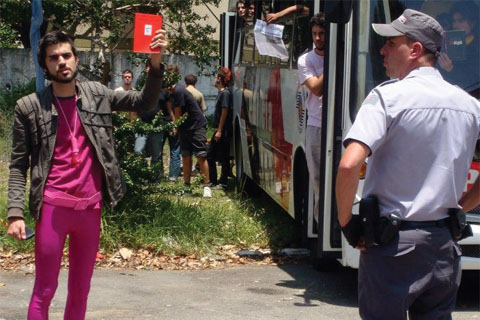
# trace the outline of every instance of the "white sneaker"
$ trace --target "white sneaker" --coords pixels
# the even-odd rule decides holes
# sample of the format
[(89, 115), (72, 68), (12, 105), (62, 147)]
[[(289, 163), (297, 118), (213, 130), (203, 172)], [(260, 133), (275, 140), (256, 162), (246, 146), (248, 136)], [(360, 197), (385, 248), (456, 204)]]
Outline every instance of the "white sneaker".
[(212, 193), (210, 187), (206, 186), (205, 186), (203, 190), (203, 197), (206, 198), (210, 198), (212, 197)]

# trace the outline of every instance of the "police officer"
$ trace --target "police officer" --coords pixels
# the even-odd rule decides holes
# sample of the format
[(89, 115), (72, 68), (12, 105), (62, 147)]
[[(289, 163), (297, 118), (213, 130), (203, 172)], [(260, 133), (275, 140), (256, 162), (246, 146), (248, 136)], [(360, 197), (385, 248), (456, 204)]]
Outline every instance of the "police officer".
[[(372, 24), (376, 33), (387, 38), (380, 52), (383, 56), (387, 75), (395, 79), (384, 83), (373, 89), (364, 101), (355, 121), (344, 142), (346, 150), (339, 166), (336, 185), (339, 223), (349, 243), (361, 250), (359, 270), (359, 302), (360, 314), (363, 319), (407, 319), (407, 310), (411, 319), (451, 319), (461, 275), (460, 257), (461, 252), (457, 243), (453, 240), (446, 222), (449, 208), (458, 208), (476, 143), (480, 138), (480, 104), (465, 92), (443, 80), (439, 72), (433, 67), (439, 55), (444, 31), (437, 21), (425, 14), (408, 8), (401, 16), (390, 24)], [(364, 242), (355, 240), (352, 226), (359, 220), (350, 213), (357, 188), (360, 169), (367, 157), (370, 157), (362, 196), (375, 195), (378, 199), (381, 217), (386, 217), (391, 215), (402, 220), (400, 229), (390, 243), (365, 248)]]

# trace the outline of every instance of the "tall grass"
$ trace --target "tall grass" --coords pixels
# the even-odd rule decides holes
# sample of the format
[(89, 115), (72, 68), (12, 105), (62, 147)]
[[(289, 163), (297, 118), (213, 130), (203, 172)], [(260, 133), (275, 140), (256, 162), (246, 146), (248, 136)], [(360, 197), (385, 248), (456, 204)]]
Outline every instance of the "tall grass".
[(148, 247), (162, 252), (179, 254), (212, 253), (220, 246), (230, 244), (247, 247), (253, 244), (263, 246), (268, 244), (268, 236), (260, 220), (256, 217), (259, 211), (239, 199), (230, 202), (226, 196), (203, 199), (196, 197), (181, 197), (173, 195), (151, 195), (146, 201), (141, 210), (117, 212), (105, 211), (102, 220), (102, 247), (108, 250), (116, 249), (119, 244), (132, 248)]

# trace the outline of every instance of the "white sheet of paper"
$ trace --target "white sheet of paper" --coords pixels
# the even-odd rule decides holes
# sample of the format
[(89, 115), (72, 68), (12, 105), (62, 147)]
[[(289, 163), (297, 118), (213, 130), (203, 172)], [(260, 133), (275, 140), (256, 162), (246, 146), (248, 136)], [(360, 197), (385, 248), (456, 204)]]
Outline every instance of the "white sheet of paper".
[(281, 39), (283, 35), (284, 26), (283, 25), (275, 24), (271, 24), (267, 25), (265, 21), (258, 19), (257, 18), (256, 23), (254, 28), (254, 32), (257, 32), (262, 33), (268, 36), (276, 37)]
[(283, 25), (273, 24), (267, 25), (265, 21), (257, 19), (254, 29), (255, 41), (256, 46), (260, 54), (279, 58), (283, 60), (288, 59), (288, 53), (286, 48), (282, 39), (284, 26)]

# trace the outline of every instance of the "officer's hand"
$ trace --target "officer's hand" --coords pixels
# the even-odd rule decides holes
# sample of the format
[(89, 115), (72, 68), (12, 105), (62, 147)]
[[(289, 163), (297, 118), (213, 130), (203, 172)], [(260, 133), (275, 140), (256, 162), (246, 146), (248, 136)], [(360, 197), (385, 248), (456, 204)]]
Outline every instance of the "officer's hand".
[[(360, 247), (363, 245), (363, 247), (365, 246), (364, 241), (362, 235), (362, 229), (360, 217), (357, 215), (352, 215), (350, 219), (341, 229), (347, 241), (351, 246), (355, 248)], [(363, 243), (362, 245), (361, 241), (362, 239)]]
[(155, 35), (152, 39), (150, 44), (150, 48), (153, 49), (160, 48), (160, 52), (158, 53), (152, 53), (151, 56), (151, 64), (153, 68), (159, 69), (160, 67), (161, 60), (162, 54), (168, 46), (167, 34), (165, 30), (161, 29), (157, 29), (159, 30), (156, 30)]
[(18, 240), (22, 240), (26, 239), (25, 223), (23, 218), (15, 217), (17, 218), (10, 218), (9, 220), (9, 224), (7, 232), (7, 234)]
[(366, 250), (365, 241), (363, 236), (361, 236), (357, 245), (355, 248), (356, 249), (362, 251)]
[(441, 67), (443, 69), (448, 72), (451, 72), (453, 69), (453, 63), (451, 59), (449, 58), (447, 54), (443, 53), (441, 53), (438, 59), (439, 64)]

